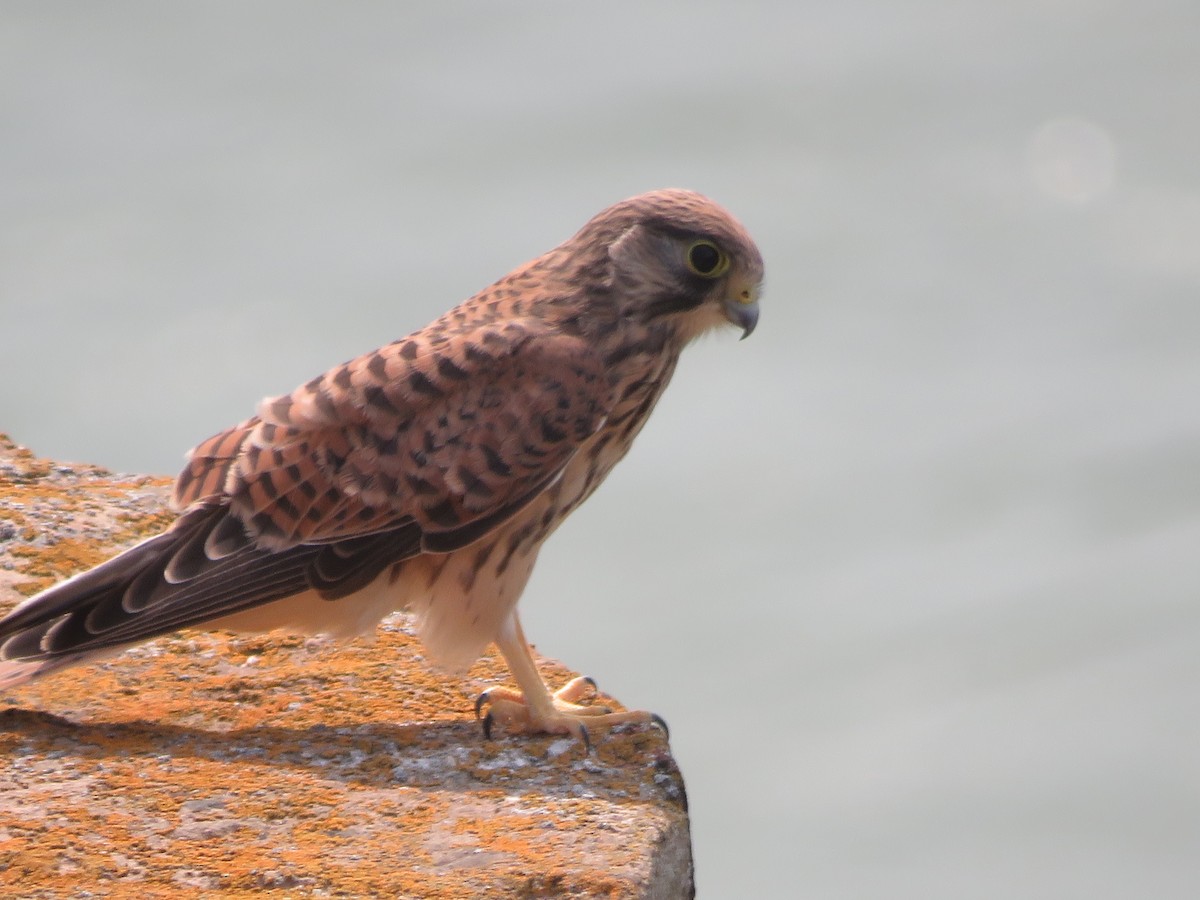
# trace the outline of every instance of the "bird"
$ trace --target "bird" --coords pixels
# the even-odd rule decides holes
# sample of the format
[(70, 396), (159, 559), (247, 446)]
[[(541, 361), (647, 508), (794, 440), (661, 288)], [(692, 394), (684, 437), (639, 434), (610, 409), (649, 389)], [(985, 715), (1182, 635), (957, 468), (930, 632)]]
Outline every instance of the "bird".
[(574, 736), (589, 745), (589, 729), (628, 723), (666, 725), (654, 714), (580, 702), (596, 687), (591, 678), (575, 678), (554, 691), (541, 679), (516, 608), (543, 543), (626, 455), (670, 380), (685, 346), (719, 326), (732, 325), (747, 338), (757, 325), (764, 272), (762, 256), (746, 229), (724, 208), (696, 191), (665, 189), (634, 196), (602, 210), (565, 242), (508, 274), (416, 332), (333, 368), (286, 395), (265, 398), (251, 417), (195, 446), (173, 486), (172, 505), (179, 515), (165, 531), (24, 601), (0, 621), (0, 688), (11, 687), (186, 627), (252, 632), (278, 630), (345, 638), (371, 633), (385, 615), (406, 608), (428, 653), (445, 670), (462, 672), (495, 643), (517, 687), (485, 690), (474, 706), (488, 738), (497, 724), (510, 731)]

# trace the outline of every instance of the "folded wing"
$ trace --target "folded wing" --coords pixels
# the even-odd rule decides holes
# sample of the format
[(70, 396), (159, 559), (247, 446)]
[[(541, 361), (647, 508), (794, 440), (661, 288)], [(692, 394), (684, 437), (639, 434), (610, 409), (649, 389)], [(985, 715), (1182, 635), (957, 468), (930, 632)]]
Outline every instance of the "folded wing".
[(177, 482), (173, 501), (184, 513), (168, 531), (23, 603), (0, 623), (0, 684), (5, 665), (58, 660), (61, 664), (311, 590), (332, 601), (351, 595), (375, 579), (385, 567), (424, 552), (447, 553), (476, 541), (512, 516), (555, 480), (578, 447), (601, 426), (613, 401), (603, 368), (578, 339), (520, 320), (428, 329), (333, 369), (286, 396), (263, 401), (258, 415), (198, 445)]

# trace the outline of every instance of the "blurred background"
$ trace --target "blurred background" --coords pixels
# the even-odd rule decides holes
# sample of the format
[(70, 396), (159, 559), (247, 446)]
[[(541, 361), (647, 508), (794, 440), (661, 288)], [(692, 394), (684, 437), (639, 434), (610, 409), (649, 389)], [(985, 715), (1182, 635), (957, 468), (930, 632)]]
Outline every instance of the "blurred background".
[(688, 781), (701, 897), (1193, 898), (1200, 884), (1200, 8), (1191, 0), (1021, 0), (959, 3), (814, 0), (770, 3), (4, 3), (0, 18), (0, 429), (40, 454), (138, 472), (175, 473), (187, 448), (331, 365), (399, 337), (570, 234), (602, 206), (651, 187), (691, 186), (731, 208), (758, 239), (769, 270), (760, 328), (745, 344), (731, 331), (694, 346), (630, 458), (546, 548), (523, 605), (530, 638), (629, 704), (661, 712)]

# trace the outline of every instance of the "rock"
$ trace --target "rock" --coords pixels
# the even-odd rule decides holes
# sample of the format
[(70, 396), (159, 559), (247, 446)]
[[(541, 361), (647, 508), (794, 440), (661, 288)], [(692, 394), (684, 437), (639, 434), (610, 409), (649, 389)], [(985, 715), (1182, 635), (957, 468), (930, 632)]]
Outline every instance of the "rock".
[[(0, 896), (231, 896), (275, 889), (289, 896), (510, 897), (692, 897), (691, 848), (683, 780), (660, 731), (630, 729), (599, 738), (590, 757), (572, 740), (511, 735), (485, 742), (471, 710), (477, 693), (508, 678), (500, 659), (488, 655), (460, 679), (427, 670), (409, 620), (397, 614), (384, 622), (375, 641), (336, 645), (322, 639), (184, 632), (133, 648), (106, 662), (70, 669), (0, 695)], [(169, 479), (112, 474), (96, 467), (43, 460), (0, 438), (0, 609), (168, 525)], [(542, 661), (552, 683), (573, 676), (557, 663)]]

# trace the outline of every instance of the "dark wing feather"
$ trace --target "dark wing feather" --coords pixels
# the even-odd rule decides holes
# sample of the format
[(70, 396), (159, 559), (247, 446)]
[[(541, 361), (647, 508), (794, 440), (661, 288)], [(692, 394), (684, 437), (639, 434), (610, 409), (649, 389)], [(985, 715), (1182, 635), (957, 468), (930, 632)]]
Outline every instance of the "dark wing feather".
[(386, 567), (422, 552), (446, 553), (474, 542), (516, 513), (558, 477), (578, 446), (602, 424), (612, 401), (602, 370), (576, 338), (546, 332), (536, 323), (463, 323), (449, 338), (438, 325), (331, 371), (288, 396), (263, 403), (259, 415), (199, 445), (177, 483), (175, 501), (187, 511), (168, 531), (79, 576), (41, 593), (0, 621), (0, 660), (66, 660), (210, 621), (312, 589), (333, 601), (367, 586)]
[(262, 545), (277, 550), (300, 543), (332, 541), (388, 529), (402, 521), (415, 521), (433, 545), (444, 545), (443, 537), (478, 522), (497, 524), (531, 494), (555, 478), (581, 443), (600, 427), (613, 404), (612, 389), (603, 365), (580, 338), (553, 331), (537, 320), (469, 322), (450, 317), (410, 337), (338, 367), (288, 395), (262, 402), (258, 417), (203, 444), (177, 487), (176, 502), (181, 506), (210, 499), (200, 488), (220, 482), (233, 512)]
[[(386, 566), (419, 553), (420, 532), (412, 522), (384, 532), (331, 544), (301, 545), (278, 552), (263, 550), (244, 537), (240, 548), (205, 564), (190, 563), (192, 571), (180, 579), (176, 563), (181, 554), (194, 558), (195, 548), (227, 518), (227, 509), (216, 505), (189, 511), (170, 531), (132, 549), (79, 577), (55, 586), (0, 621), (0, 660), (49, 659), (133, 643), (313, 589), (331, 601), (350, 594), (370, 583)], [(166, 577), (168, 570), (177, 573), (171, 580)]]

